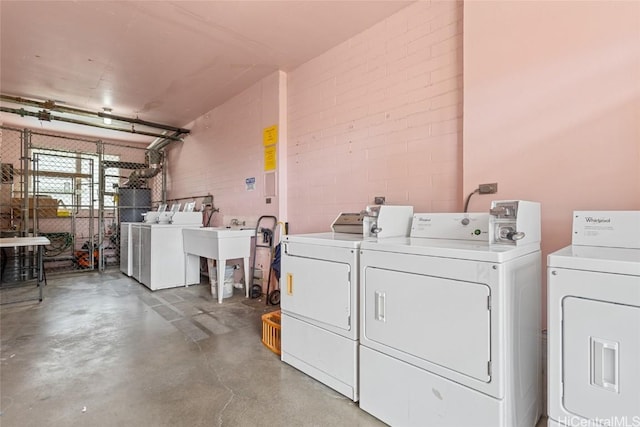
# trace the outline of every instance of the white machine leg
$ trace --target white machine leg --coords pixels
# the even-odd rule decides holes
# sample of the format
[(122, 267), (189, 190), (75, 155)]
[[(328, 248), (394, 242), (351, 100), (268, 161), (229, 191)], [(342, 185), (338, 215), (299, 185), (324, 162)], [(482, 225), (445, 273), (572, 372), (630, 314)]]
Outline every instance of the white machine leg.
[(217, 293), (218, 303), (223, 303), (223, 289), (225, 277), (226, 259), (217, 259)]
[(188, 287), (189, 285), (188, 273), (189, 269), (187, 268), (189, 261), (189, 255), (188, 253), (184, 253), (184, 258), (185, 272), (184, 277), (185, 283), (185, 287)]
[(246, 298), (249, 298), (250, 294), (250, 288), (252, 287), (253, 283), (253, 277), (250, 271), (249, 257), (243, 257), (244, 272), (245, 290), (246, 294)]

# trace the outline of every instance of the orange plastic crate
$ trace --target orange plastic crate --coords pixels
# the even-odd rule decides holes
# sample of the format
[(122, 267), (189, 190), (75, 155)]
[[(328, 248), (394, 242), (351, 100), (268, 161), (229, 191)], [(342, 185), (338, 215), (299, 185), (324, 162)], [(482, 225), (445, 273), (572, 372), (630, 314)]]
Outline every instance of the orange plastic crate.
[(281, 352), (281, 310), (263, 314), (262, 317), (262, 343), (272, 351), (280, 356)]

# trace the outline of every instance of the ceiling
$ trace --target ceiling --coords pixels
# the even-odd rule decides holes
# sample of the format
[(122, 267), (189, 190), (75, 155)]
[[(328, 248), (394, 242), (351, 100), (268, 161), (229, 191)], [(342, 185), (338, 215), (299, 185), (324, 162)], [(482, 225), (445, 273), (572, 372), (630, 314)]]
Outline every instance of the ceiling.
[[(107, 106), (116, 115), (179, 127), (183, 127), (276, 70), (290, 71), (407, 6), (411, 1), (388, 0), (378, 1), (320, 1), (312, 0), (290, 1), (56, 1), (21, 1), (1, 0), (0, 8), (0, 93), (7, 95), (43, 101), (54, 100), (56, 105), (100, 112)], [(48, 122), (3, 112), (0, 120), (4, 125), (38, 127), (47, 129), (106, 138), (147, 141), (145, 137), (52, 121)]]

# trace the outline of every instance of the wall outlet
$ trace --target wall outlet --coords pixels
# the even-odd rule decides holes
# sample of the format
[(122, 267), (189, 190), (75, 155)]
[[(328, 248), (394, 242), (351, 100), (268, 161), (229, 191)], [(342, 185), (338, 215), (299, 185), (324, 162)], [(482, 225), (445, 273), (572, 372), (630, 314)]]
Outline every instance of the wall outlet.
[(375, 196), (374, 199), (374, 204), (378, 205), (382, 205), (385, 204), (385, 200), (386, 200), (384, 196)]
[(492, 194), (497, 193), (497, 189), (498, 185), (497, 183), (490, 183), (486, 184), (480, 184), (478, 188), (479, 190), (479, 194)]

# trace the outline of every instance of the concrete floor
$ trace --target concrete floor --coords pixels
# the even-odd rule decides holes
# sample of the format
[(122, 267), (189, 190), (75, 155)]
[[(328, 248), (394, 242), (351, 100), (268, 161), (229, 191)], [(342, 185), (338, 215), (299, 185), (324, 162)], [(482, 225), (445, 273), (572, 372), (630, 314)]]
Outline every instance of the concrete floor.
[[(55, 426), (385, 426), (349, 400), (284, 363), (261, 343), (261, 315), (268, 310), (262, 301), (245, 299), (239, 292), (221, 305), (212, 299), (208, 284), (153, 292), (118, 272), (108, 272), (49, 278), (43, 302), (34, 301), (3, 305), (0, 310), (0, 426)], [(545, 419), (538, 426), (546, 426)]]

